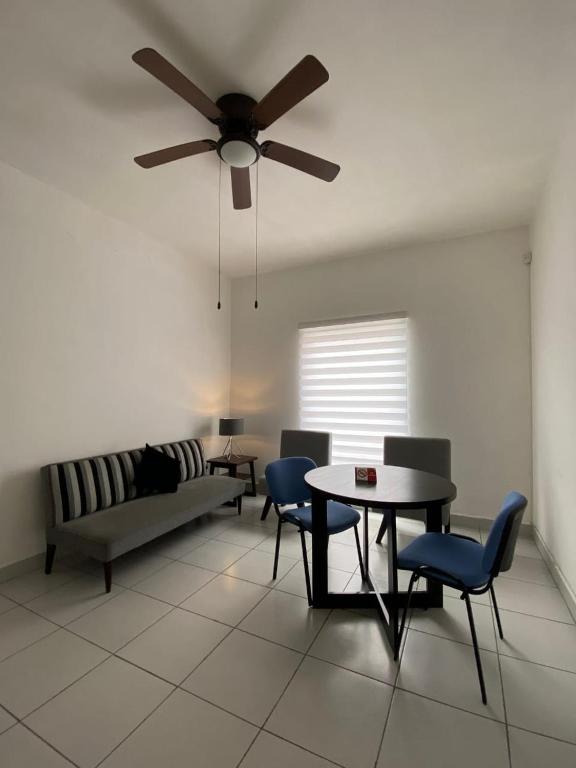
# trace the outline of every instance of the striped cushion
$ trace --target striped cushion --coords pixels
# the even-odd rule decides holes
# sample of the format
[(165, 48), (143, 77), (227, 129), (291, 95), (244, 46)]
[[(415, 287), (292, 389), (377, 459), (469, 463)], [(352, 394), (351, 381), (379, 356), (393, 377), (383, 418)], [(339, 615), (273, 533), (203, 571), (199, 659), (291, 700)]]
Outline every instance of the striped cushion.
[(155, 449), (163, 451), (167, 455), (180, 461), (181, 477), (181, 482), (185, 482), (202, 476), (206, 473), (205, 460), (203, 446), (201, 440), (195, 439), (153, 446)]
[[(137, 490), (134, 484), (135, 468), (142, 458), (142, 448), (129, 451), (51, 465), (49, 469), (55, 513), (55, 523), (60, 524), (122, 503), (138, 497)], [(185, 482), (205, 474), (205, 461), (202, 441), (193, 439), (154, 447), (179, 460), (181, 469), (181, 480)]]

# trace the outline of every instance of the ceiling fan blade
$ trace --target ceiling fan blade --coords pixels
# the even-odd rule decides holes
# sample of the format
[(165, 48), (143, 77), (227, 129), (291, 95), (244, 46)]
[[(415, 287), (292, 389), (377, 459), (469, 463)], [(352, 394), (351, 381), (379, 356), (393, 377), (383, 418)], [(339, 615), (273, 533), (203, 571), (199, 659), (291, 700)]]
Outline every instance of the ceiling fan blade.
[(208, 119), (214, 123), (223, 117), (223, 113), (200, 89), (156, 51), (150, 48), (144, 48), (133, 53), (132, 60), (180, 96)]
[(333, 181), (340, 171), (340, 166), (316, 156), (283, 144), (271, 141), (266, 141), (260, 147), (261, 152), (264, 157), (279, 162), (328, 182)]
[(260, 130), (266, 128), (322, 85), (329, 80), (329, 74), (322, 64), (312, 55), (307, 55), (257, 104), (253, 111), (253, 117)]
[(234, 209), (246, 209), (251, 207), (251, 195), (249, 167), (241, 168), (230, 166), (231, 174), (233, 205)]
[(215, 150), (216, 148), (216, 143), (209, 140), (201, 140), (199, 141), (189, 142), (135, 157), (134, 160), (138, 165), (144, 168), (151, 168), (180, 159), (191, 156)]

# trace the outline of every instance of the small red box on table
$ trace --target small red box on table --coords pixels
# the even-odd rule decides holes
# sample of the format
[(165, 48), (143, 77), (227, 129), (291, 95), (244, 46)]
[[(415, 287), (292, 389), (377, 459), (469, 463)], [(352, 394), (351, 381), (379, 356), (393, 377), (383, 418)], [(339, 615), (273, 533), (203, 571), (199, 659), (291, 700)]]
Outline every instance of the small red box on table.
[(373, 467), (355, 467), (355, 479), (357, 483), (372, 484), (376, 484), (377, 478), (376, 469)]

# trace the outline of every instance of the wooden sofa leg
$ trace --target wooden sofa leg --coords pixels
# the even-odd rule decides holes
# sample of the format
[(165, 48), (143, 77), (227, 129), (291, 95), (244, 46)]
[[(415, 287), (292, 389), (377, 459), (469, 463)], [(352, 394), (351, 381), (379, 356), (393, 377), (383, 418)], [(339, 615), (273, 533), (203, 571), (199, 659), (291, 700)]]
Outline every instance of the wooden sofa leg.
[(47, 547), (45, 565), (45, 574), (48, 575), (51, 573), (55, 557), (56, 545), (52, 544), (48, 544)]
[(236, 499), (237, 507), (237, 511), (238, 515), (241, 515), (242, 509), (242, 495), (239, 495)]
[(111, 592), (112, 570), (112, 563), (110, 562), (103, 563), (104, 571), (105, 582), (106, 592), (109, 593)]

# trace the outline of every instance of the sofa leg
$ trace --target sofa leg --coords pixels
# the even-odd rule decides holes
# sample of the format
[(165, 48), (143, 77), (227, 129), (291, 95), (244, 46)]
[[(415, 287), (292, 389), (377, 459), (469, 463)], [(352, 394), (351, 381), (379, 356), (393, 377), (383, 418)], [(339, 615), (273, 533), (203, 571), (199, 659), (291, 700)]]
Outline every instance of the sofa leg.
[(238, 515), (241, 515), (242, 509), (242, 495), (240, 495), (236, 498), (237, 510)]
[(109, 593), (111, 592), (112, 570), (112, 563), (110, 562), (103, 563), (105, 582), (106, 592)]
[(48, 575), (51, 573), (55, 557), (56, 545), (52, 544), (48, 544), (47, 547), (45, 565), (45, 574)]

